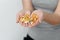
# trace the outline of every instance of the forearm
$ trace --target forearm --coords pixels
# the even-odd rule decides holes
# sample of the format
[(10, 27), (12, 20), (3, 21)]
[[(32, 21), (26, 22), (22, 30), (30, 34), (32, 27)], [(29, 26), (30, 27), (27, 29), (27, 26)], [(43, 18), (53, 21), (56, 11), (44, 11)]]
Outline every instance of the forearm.
[(44, 12), (44, 21), (45, 21), (51, 24), (55, 25), (60, 24), (60, 16), (53, 13), (52, 14), (50, 13)]
[(34, 10), (34, 8), (32, 4), (32, 0), (22, 0), (23, 8), (24, 9), (32, 11)]

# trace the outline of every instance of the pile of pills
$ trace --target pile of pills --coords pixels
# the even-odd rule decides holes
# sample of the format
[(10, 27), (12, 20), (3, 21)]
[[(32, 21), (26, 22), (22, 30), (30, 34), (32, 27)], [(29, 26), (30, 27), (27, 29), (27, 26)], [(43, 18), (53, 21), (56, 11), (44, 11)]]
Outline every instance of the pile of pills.
[(30, 16), (29, 14), (25, 14), (24, 16), (20, 18), (20, 21), (25, 23), (29, 23), (33, 24), (35, 21), (36, 23), (36, 21), (38, 18), (37, 14), (34, 14), (34, 13)]
[(31, 20), (30, 18), (31, 22), (29, 23), (33, 24), (35, 21), (36, 23), (36, 21), (38, 18), (37, 14), (34, 14), (34, 12), (31, 16)]

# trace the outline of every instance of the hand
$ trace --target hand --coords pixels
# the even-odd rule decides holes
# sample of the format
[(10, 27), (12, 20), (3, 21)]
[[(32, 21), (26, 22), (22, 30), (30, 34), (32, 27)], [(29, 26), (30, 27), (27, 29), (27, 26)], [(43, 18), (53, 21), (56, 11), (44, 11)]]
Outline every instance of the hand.
[[(29, 24), (29, 27), (33, 27), (37, 25), (42, 22), (43, 18), (43, 14), (42, 10), (36, 10), (34, 11), (33, 11), (31, 15), (35, 14), (39, 17), (38, 18), (33, 24)], [(31, 17), (32, 19), (32, 16)]]
[(20, 18), (24, 16), (25, 14), (29, 14), (30, 16), (31, 11), (27, 10), (21, 10), (18, 14), (17, 12), (16, 19), (16, 23), (18, 23), (25, 27), (29, 25), (29, 23), (27, 24), (23, 22), (20, 21)]

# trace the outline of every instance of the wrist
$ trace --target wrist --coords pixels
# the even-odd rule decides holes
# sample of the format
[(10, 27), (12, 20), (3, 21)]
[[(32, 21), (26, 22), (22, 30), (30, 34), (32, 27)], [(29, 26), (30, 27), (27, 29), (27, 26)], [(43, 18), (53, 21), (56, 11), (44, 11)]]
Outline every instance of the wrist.
[(22, 9), (25, 11), (30, 11), (31, 13), (35, 10), (31, 9), (33, 10), (27, 9)]
[(45, 21), (45, 19), (47, 16), (46, 12), (45, 11), (41, 11), (43, 12), (42, 19), (42, 21)]
[(49, 13), (44, 11), (43, 12), (43, 20), (44, 22), (47, 18), (48, 20)]
[(43, 22), (45, 19), (46, 15), (43, 11)]

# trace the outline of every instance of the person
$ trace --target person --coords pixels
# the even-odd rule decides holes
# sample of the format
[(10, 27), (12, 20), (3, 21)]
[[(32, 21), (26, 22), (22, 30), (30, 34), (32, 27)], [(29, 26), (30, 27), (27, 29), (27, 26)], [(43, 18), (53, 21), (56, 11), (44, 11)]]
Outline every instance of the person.
[[(15, 21), (25, 27), (29, 27), (28, 30), (27, 37), (24, 37), (24, 40), (60, 40), (60, 0), (22, 0), (23, 5), (23, 9), (18, 13), (17, 12), (17, 17), (16, 20), (18, 21)], [(30, 15), (34, 13), (36, 13), (39, 17), (38, 21), (33, 24), (32, 25), (28, 23), (28, 24), (23, 23), (20, 21), (20, 17), (24, 15), (24, 14), (28, 14), (27, 13)]]

